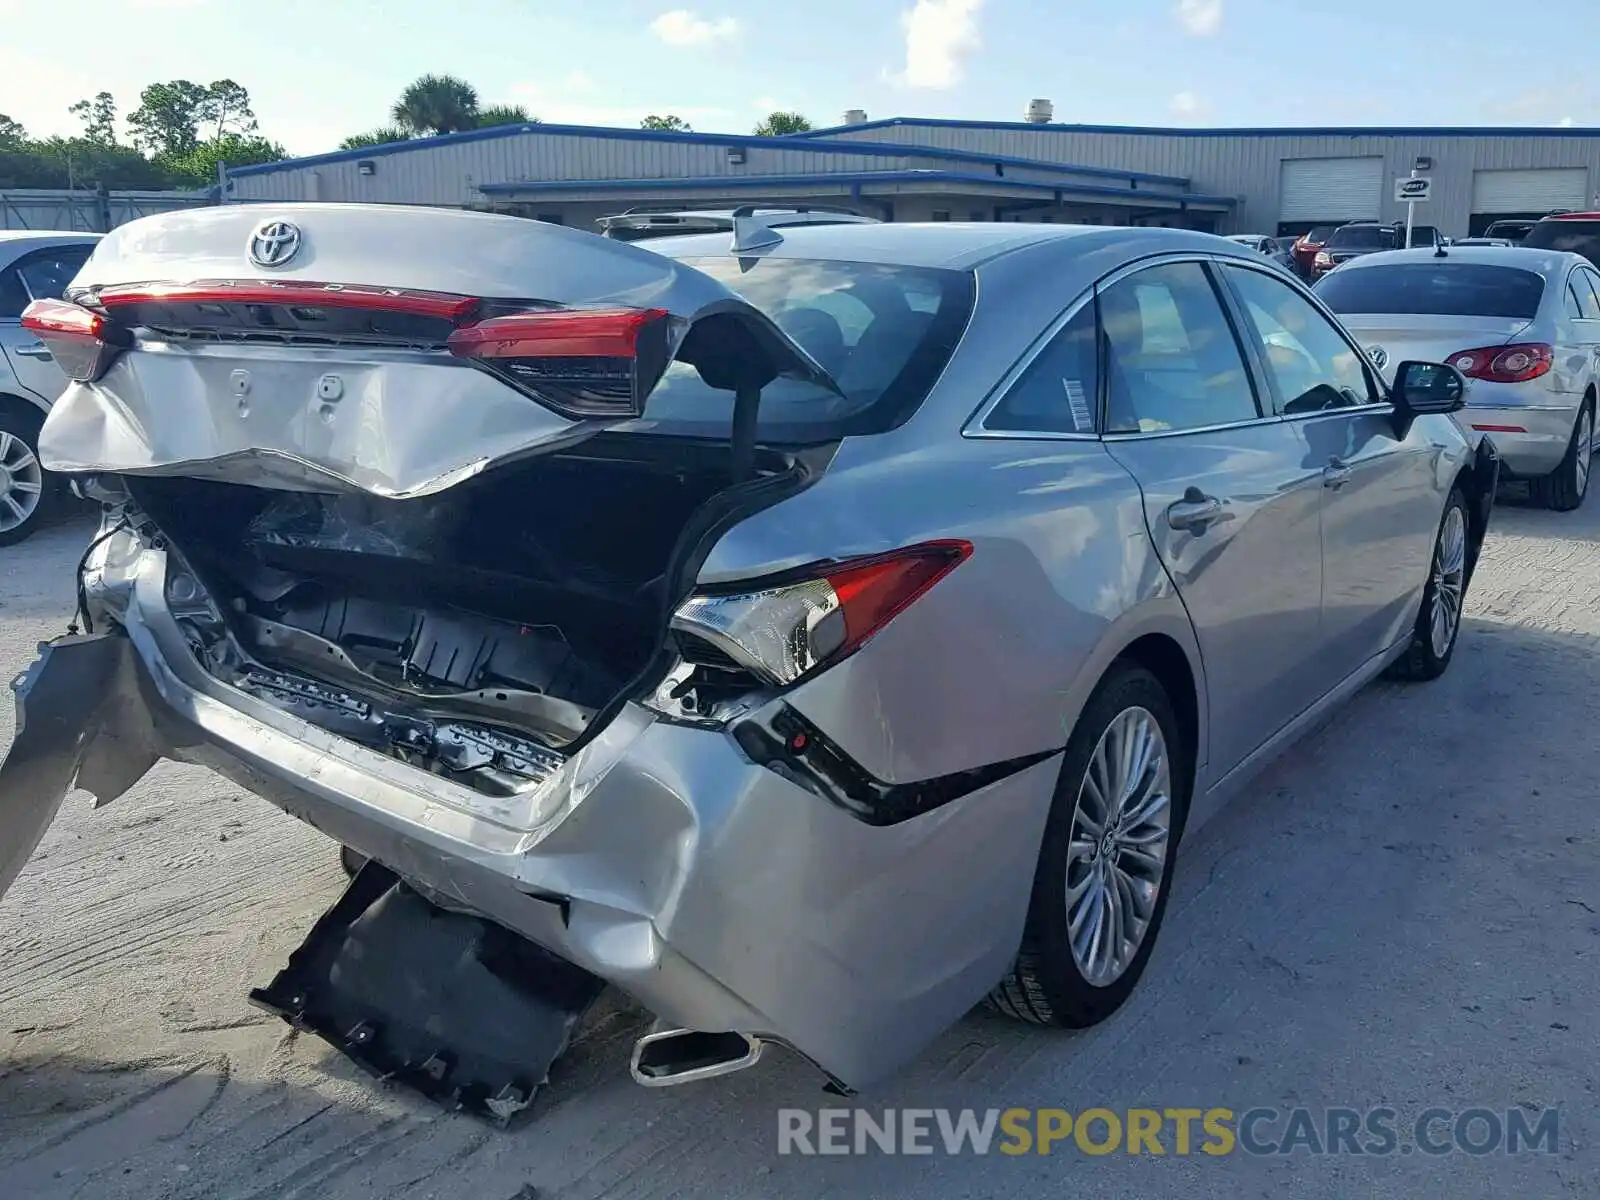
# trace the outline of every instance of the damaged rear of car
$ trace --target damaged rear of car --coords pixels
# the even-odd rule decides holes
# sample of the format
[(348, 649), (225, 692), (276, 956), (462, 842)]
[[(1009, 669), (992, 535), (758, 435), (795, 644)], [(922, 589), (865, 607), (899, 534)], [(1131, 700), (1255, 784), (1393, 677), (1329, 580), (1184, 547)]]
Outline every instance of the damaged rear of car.
[[(852, 272), (863, 289), (914, 291), (922, 308), (844, 380), (739, 292), (700, 269), (624, 243), (515, 219), (425, 210), (301, 205), (260, 217), (240, 207), (150, 218), (110, 234), (62, 302), (36, 304), (25, 319), (72, 378), (42, 437), (46, 461), (106, 507), (78, 585), (81, 632), (55, 642), (17, 682), (18, 735), (0, 776), (0, 814), (15, 837), (0, 855), (0, 888), (11, 881), (73, 787), (111, 803), (161, 757), (205, 764), (323, 830), (370, 862), (257, 1003), (325, 1036), (372, 1070), (501, 1121), (528, 1105), (579, 1015), (608, 981), (660, 1018), (634, 1056), (641, 1083), (675, 1083), (749, 1065), (769, 1039), (791, 1045), (835, 1078), (859, 1082), (893, 1068), (976, 997), (937, 979), (912, 985), (941, 996), (923, 1020), (898, 1021), (903, 992), (863, 983), (856, 955), (809, 927), (806, 893), (820, 885), (817, 864), (787, 880), (757, 878), (775, 862), (843, 851), (870, 875), (900, 852), (895, 839), (872, 839), (875, 796), (846, 772), (777, 770), (774, 751), (820, 736), (773, 698), (794, 681), (842, 658), (963, 561), (969, 547), (945, 540), (819, 567), (796, 562), (752, 587), (700, 579), (708, 552), (730, 528), (806, 489), (826, 471), (842, 433), (899, 421), (938, 376), (973, 308), (971, 273), (886, 269), (724, 260), (724, 274)], [(756, 437), (762, 405), (791, 410), (798, 435), (779, 448)]]

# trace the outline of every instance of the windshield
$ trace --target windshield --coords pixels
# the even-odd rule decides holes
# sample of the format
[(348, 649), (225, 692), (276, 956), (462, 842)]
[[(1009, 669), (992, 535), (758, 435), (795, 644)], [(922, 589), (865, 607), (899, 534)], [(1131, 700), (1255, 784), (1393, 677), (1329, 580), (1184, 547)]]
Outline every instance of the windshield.
[[(757, 429), (763, 441), (796, 443), (885, 430), (906, 419), (922, 401), (952, 354), (971, 313), (976, 282), (969, 272), (828, 261), (721, 256), (685, 259), (684, 264), (710, 275), (770, 317), (834, 377), (843, 396), (815, 383), (780, 378), (764, 388)], [(696, 437), (727, 437), (731, 407), (728, 394), (709, 388), (690, 365), (674, 362), (648, 399), (642, 417), (627, 429)]]
[(1504, 266), (1466, 263), (1433, 262), (1350, 268), (1330, 273), (1315, 288), (1318, 297), (1339, 314), (1403, 314), (1450, 316), (1475, 316), (1529, 320), (1536, 316), (1546, 283), (1536, 272)]
[(1308, 242), (1316, 244), (1324, 244), (1337, 228), (1333, 226), (1321, 226), (1314, 228), (1304, 236)]
[(1373, 225), (1342, 226), (1332, 233), (1325, 244), (1327, 249), (1368, 249), (1375, 250), (1392, 248), (1398, 244), (1392, 227)]
[(1521, 244), (1529, 248), (1568, 251), (1582, 255), (1596, 265), (1600, 265), (1600, 221), (1578, 221), (1548, 220), (1536, 223)]

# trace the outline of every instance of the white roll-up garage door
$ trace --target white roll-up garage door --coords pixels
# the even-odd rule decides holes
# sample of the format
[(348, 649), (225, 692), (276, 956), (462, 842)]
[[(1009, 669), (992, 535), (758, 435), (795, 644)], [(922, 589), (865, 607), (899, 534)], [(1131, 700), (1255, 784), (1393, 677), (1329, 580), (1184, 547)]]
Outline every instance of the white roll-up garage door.
[(1505, 213), (1543, 213), (1558, 209), (1584, 209), (1588, 207), (1588, 173), (1586, 168), (1559, 168), (1555, 169), (1483, 170), (1474, 171), (1472, 212), (1482, 214)]
[(1377, 219), (1380, 215), (1384, 178), (1384, 160), (1380, 157), (1288, 159), (1281, 162), (1281, 222), (1292, 222)]

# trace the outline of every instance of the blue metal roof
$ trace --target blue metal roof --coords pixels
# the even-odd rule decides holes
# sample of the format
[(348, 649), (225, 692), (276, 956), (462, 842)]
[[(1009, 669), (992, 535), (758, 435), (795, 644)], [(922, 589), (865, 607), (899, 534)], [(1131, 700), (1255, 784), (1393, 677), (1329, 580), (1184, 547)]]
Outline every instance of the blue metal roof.
[(1600, 127), (1582, 127), (1453, 126), (1445, 127), (1248, 127), (1230, 128), (1152, 127), (1084, 124), (1037, 124), (1028, 122), (896, 117), (856, 124), (828, 127), (793, 136), (802, 139), (823, 139), (854, 131), (900, 127), (925, 127), (963, 129), (1032, 130), (1075, 133), (1196, 137), (1443, 137), (1522, 136), (1600, 138)]
[(1072, 183), (1059, 184), (953, 171), (909, 169), (905, 170), (853, 172), (819, 172), (808, 174), (679, 177), (673, 178), (514, 181), (479, 185), (478, 190), (489, 195), (504, 195), (522, 192), (548, 194), (574, 191), (735, 190), (772, 190), (801, 186), (941, 183), (1007, 188), (1066, 197), (1114, 197), (1120, 199), (1159, 201), (1232, 207), (1236, 198), (1175, 192), (1163, 192)]
[[(548, 124), (533, 122), (414, 139), (263, 164), (228, 168), (227, 177), (236, 178), (480, 141), (532, 134), (735, 147), (785, 149), (819, 153), (825, 150), (808, 134), (777, 137)], [(1188, 186), (1188, 178), (962, 150), (871, 141), (828, 144), (825, 153), (849, 152), (867, 156), (935, 158), (994, 166), (1015, 166), (1066, 175), (1122, 179), (1180, 188)]]

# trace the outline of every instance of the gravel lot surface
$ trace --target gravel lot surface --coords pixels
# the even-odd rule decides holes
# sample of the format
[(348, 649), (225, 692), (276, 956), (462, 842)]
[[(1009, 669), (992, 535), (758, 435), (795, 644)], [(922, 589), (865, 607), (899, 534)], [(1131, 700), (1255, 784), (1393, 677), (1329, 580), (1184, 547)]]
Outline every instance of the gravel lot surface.
[[(319, 834), (205, 772), (165, 764), (103, 812), (74, 797), (0, 908), (0, 1187), (6, 1197), (371, 1198), (918, 1197), (1288, 1197), (1576, 1197), (1600, 1194), (1600, 881), (1594, 738), (1600, 704), (1600, 497), (1575, 515), (1534, 511), (1507, 499), (1498, 510), (1456, 660), (1445, 679), (1426, 687), (1374, 684), (1186, 846), (1165, 931), (1140, 991), (1115, 1019), (1083, 1035), (1052, 1034), (973, 1014), (895, 1080), (856, 1101), (871, 1108), (994, 1107), (1396, 1108), (1402, 1133), (1422, 1110), (1562, 1106), (1555, 1154), (1333, 1156), (1082, 1155), (1066, 1143), (1049, 1156), (779, 1157), (776, 1110), (836, 1105), (805, 1065), (777, 1055), (749, 1073), (659, 1092), (633, 1086), (625, 1068), (637, 1019), (623, 1011), (600, 1023), (560, 1065), (532, 1124), (505, 1134), (374, 1083), (320, 1042), (291, 1032), (244, 1002), (248, 987), (267, 981), (343, 884), (334, 846)], [(19, 671), (68, 618), (74, 562), (90, 531), (77, 519), (0, 553), (0, 679)], [(0, 746), (10, 737), (11, 704), (0, 699)]]

